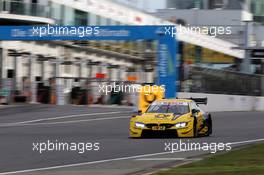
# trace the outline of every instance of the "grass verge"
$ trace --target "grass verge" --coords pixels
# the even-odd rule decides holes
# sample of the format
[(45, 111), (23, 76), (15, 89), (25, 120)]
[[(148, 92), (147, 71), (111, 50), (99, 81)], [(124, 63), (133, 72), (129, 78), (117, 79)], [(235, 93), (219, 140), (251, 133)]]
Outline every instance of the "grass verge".
[(260, 144), (258, 145), (254, 145), (249, 147), (231, 151), (227, 153), (221, 154), (206, 158), (203, 160), (184, 165), (174, 168), (170, 170), (162, 171), (152, 174), (155, 175), (264, 175), (264, 144)]

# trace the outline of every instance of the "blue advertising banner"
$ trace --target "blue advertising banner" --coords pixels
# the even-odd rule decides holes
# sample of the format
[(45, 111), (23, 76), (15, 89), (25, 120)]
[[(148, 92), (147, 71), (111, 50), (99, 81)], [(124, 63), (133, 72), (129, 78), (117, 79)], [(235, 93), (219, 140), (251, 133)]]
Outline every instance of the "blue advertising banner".
[(158, 26), (55, 26), (47, 25), (45, 26), (0, 26), (0, 40), (130, 40), (147, 39), (158, 40), (160, 36), (157, 32)]
[(157, 80), (156, 84), (161, 85), (165, 85), (166, 88), (165, 95), (166, 98), (175, 98), (177, 90), (178, 71), (176, 55), (177, 51), (177, 44), (176, 35), (174, 26), (56, 26), (46, 25), (44, 26), (0, 26), (0, 40), (158, 40), (157, 55), (158, 60), (157, 69)]
[(178, 66), (176, 58), (177, 49), (177, 45), (176, 40), (173, 40), (164, 38), (159, 40), (158, 49), (158, 64), (157, 69), (158, 77), (157, 84), (166, 86), (165, 97), (167, 98), (171, 98), (176, 96), (177, 89), (178, 71)]

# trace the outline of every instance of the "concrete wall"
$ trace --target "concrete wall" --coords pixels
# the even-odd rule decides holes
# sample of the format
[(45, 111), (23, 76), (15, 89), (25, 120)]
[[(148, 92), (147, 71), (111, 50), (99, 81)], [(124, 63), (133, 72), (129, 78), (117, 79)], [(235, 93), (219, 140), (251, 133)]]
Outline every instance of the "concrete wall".
[(178, 93), (178, 98), (187, 98), (194, 97), (192, 98), (199, 97), (207, 97), (208, 99), (208, 104), (206, 105), (200, 105), (201, 108), (206, 111), (212, 112), (212, 111), (216, 112), (221, 111), (264, 111), (264, 97), (243, 96), (235, 95), (215, 94), (195, 93), (183, 92)]

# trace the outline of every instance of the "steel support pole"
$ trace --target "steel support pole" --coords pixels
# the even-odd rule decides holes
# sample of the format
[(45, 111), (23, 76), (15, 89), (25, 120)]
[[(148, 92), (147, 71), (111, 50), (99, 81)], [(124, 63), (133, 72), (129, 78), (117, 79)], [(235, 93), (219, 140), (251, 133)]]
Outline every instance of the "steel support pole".
[(14, 66), (13, 80), (13, 91), (14, 93), (17, 89), (17, 69), (18, 65), (17, 62), (18, 56), (14, 56), (14, 63), (13, 68)]
[(263, 74), (264, 76), (264, 60), (262, 60), (261, 65), (261, 74)]
[(82, 78), (83, 72), (82, 73), (83, 69), (83, 62), (81, 59), (79, 63), (78, 62), (79, 71), (78, 69), (78, 74), (79, 78)]
[(4, 53), (3, 48), (0, 48), (0, 82), (2, 80), (3, 76), (3, 65)]
[(109, 65), (107, 68), (107, 72), (109, 81), (113, 80), (113, 76), (112, 75), (113, 71), (113, 67), (112, 69)]
[[(63, 91), (63, 86), (61, 78), (57, 78), (55, 79), (56, 89), (56, 100), (57, 98), (56, 103), (58, 105), (63, 105), (65, 104), (64, 99), (65, 101)], [(56, 77), (61, 77), (61, 62), (62, 62), (60, 58), (57, 58), (56, 61), (56, 68), (55, 66)]]
[(87, 77), (90, 78), (92, 77), (92, 65), (88, 65), (87, 68), (88, 69), (87, 73), (88, 73)]
[(261, 80), (261, 96), (264, 96), (264, 77), (262, 77)]
[(45, 61), (42, 61), (41, 64), (41, 72), (42, 82), (44, 82), (45, 78)]
[(263, 75), (261, 78), (261, 96), (264, 96), (264, 60), (262, 60), (261, 65), (261, 72)]
[(31, 95), (31, 99), (30, 103), (36, 103), (37, 99), (37, 92), (36, 88), (37, 88), (35, 77), (35, 56), (32, 54), (30, 54), (29, 57), (29, 71), (30, 85)]
[[(251, 65), (250, 50), (246, 49), (245, 50), (245, 56), (242, 63), (242, 72), (247, 73), (251, 73), (250, 67)], [(245, 24), (244, 39), (244, 47), (247, 48), (250, 46), (249, 42), (250, 28), (249, 30), (250, 24), (249, 26), (250, 22), (248, 21), (246, 21)]]

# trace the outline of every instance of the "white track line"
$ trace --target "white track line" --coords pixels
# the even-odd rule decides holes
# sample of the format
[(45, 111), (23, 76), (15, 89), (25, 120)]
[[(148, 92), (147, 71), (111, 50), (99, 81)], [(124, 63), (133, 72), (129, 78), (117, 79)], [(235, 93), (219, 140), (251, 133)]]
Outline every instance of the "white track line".
[(112, 112), (95, 113), (78, 114), (63, 116), (53, 117), (49, 118), (45, 118), (33, 120), (24, 121), (22, 122), (8, 123), (4, 123), (0, 125), (1, 126), (12, 125), (25, 124), (37, 122), (46, 121), (61, 119), (71, 118), (78, 117), (88, 116), (101, 115), (118, 114), (125, 113), (129, 113), (126, 111), (121, 111), (123, 112), (117, 111), (119, 112), (115, 111), (110, 111)]
[(178, 160), (183, 161), (181, 160), (186, 160), (186, 158), (141, 158), (139, 159), (134, 159), (137, 161), (169, 161)]
[(180, 160), (178, 161), (189, 160), (187, 161), (192, 160), (202, 160), (198, 158), (188, 159), (190, 158), (141, 158), (139, 159), (134, 159), (137, 161), (175, 161)]
[(109, 108), (114, 109), (112, 108), (119, 109), (135, 109), (135, 106), (127, 106), (113, 105), (101, 105), (93, 104), (88, 106), (90, 107), (105, 108)]
[[(7, 172), (0, 173), (0, 175), (5, 175), (22, 173), (26, 173), (38, 171), (51, 170), (63, 168), (66, 168), (79, 166), (95, 164), (101, 163), (105, 163), (115, 161), (126, 160), (143, 158), (144, 157), (154, 156), (158, 155), (171, 154), (181, 152), (186, 152), (189, 150), (177, 150), (179, 151), (169, 152), (161, 152), (157, 153), (147, 154), (132, 156), (118, 158), (101, 160), (95, 161), (86, 162), (73, 164), (64, 165), (47, 167), (43, 168), (30, 169), (17, 171)], [(260, 138), (262, 139), (257, 139), (244, 141), (236, 142), (232, 142), (230, 143), (234, 145), (237, 144), (248, 143), (252, 143), (257, 142), (264, 141), (264, 138)]]
[[(26, 173), (38, 171), (49, 170), (57, 169), (62, 168), (66, 168), (79, 166), (95, 164), (101, 163), (105, 163), (115, 161), (126, 160), (130, 159), (134, 159), (143, 157), (150, 156), (162, 155), (172, 153), (170, 152), (161, 152), (159, 153), (145, 154), (141, 155), (125, 157), (110, 159), (101, 160), (95, 161), (87, 162), (72, 164), (57, 166), (48, 167), (42, 168), (32, 169), (16, 171), (0, 173), (0, 175), (16, 174), (21, 173)], [(179, 150), (178, 152), (184, 152), (180, 150)], [(177, 151), (173, 152), (176, 153)]]
[(99, 121), (103, 120), (107, 120), (122, 119), (126, 119), (131, 117), (129, 116), (119, 116), (117, 117), (108, 117), (100, 118), (90, 119), (76, 120), (64, 121), (58, 122), (42, 123), (35, 123), (15, 124), (4, 125), (0, 125), (0, 127), (5, 127), (26, 126), (32, 126), (49, 125), (66, 124), (76, 123), (85, 122)]
[(264, 138), (260, 138), (262, 139), (249, 140), (245, 141), (233, 142), (229, 144), (233, 145), (241, 144), (248, 143), (257, 142), (264, 141)]

